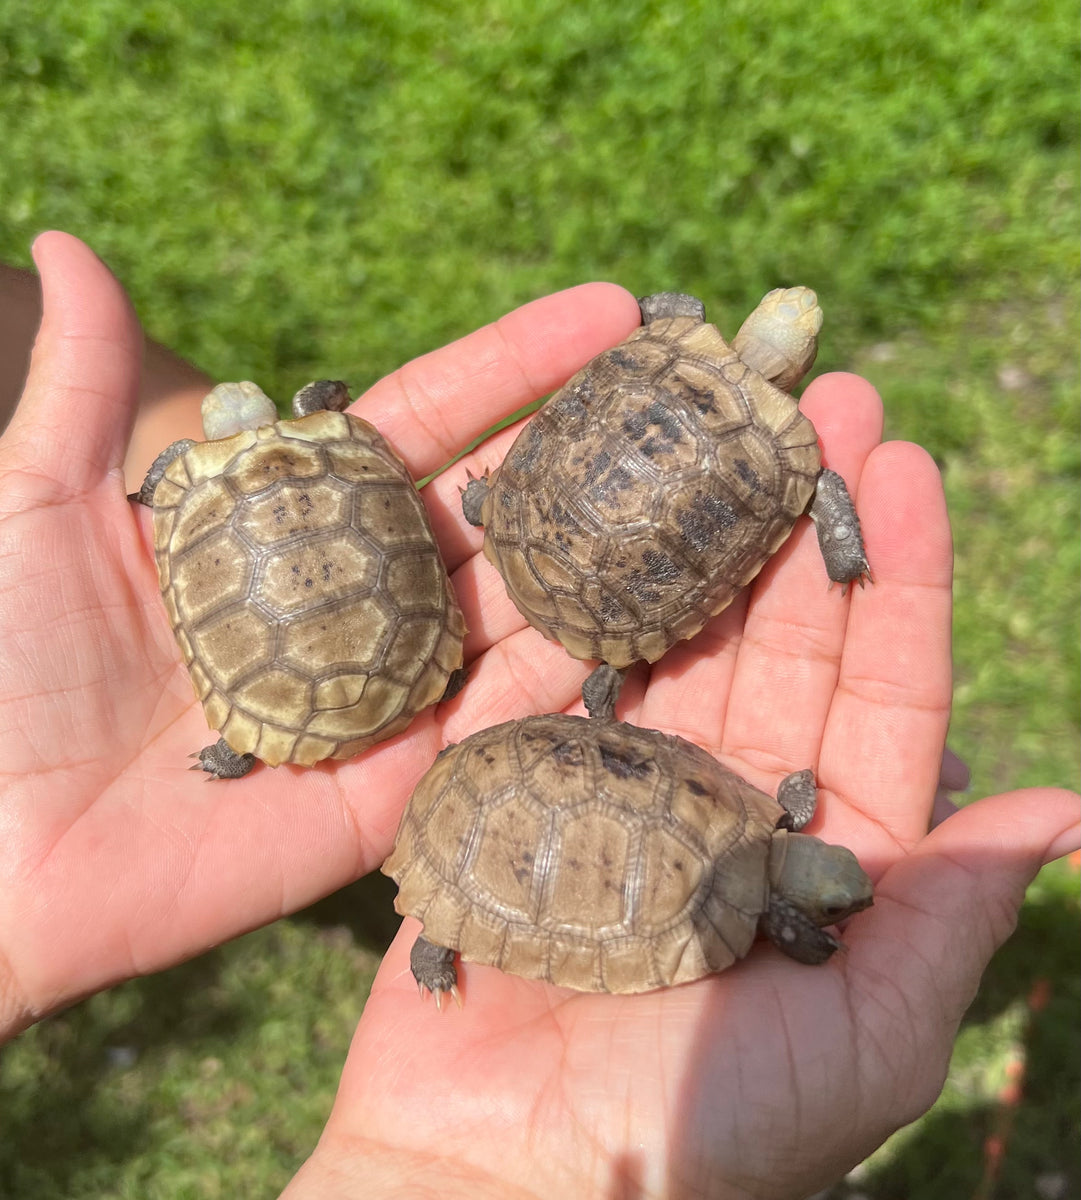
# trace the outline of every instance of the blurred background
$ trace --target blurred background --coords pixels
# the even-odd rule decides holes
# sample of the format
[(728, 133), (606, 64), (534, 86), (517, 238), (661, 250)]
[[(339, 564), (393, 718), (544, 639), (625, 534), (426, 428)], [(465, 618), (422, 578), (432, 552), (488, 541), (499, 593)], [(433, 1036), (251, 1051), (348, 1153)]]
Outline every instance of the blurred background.
[[(956, 538), (956, 700), (951, 743), (973, 768), (972, 797), (1030, 783), (1080, 785), (1079, 332), (1081, 285), (1077, 12), (1063, 0), (878, 0), (877, 4), (675, 0), (490, 0), (469, 6), (446, 0), (291, 0), (277, 5), (55, 0), (47, 7), (0, 0), (0, 261), (26, 267), (34, 234), (57, 227), (84, 237), (124, 281), (147, 332), (219, 379), (253, 378), (280, 399), (314, 376), (346, 378), (357, 392), (388, 371), (538, 295), (589, 279), (611, 279), (638, 293), (675, 289), (700, 295), (711, 318), (730, 334), (768, 288), (803, 282), (816, 288), (827, 317), (817, 371), (848, 368), (868, 376), (885, 396), (888, 434), (925, 444), (943, 470)], [(33, 1029), (0, 1053), (0, 1198), (184, 1198), (275, 1194), (316, 1142), (378, 956), (395, 925), (387, 889), (371, 879), (171, 972), (117, 988)], [(1032, 887), (1017, 935), (994, 961), (962, 1030), (941, 1101), (828, 1193), (831, 1199), (1078, 1197), (1081, 1060), (1078, 861), (1048, 867)]]

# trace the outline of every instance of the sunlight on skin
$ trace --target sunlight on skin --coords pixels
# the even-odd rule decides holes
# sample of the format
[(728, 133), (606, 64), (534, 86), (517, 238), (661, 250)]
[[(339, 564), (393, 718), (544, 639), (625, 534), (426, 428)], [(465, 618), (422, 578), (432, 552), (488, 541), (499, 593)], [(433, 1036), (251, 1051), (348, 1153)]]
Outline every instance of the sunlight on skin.
[[(950, 535), (937, 470), (918, 447), (879, 443), (882, 404), (863, 380), (824, 375), (805, 394), (830, 463), (845, 472), (862, 515), (876, 585), (845, 597), (829, 589), (806, 522), (737, 603), (658, 665), (632, 671), (620, 710), (633, 719), (691, 735), (770, 792), (787, 771), (813, 765), (823, 790), (815, 832), (851, 846), (877, 881), (876, 906), (848, 923), (845, 951), (817, 969), (796, 965), (766, 945), (726, 975), (643, 996), (583, 996), (467, 963), (461, 974), (463, 1009), (420, 1002), (406, 961), (418, 925), (407, 920), (383, 963), (351, 1050), (327, 1133), (288, 1195), (431, 1194), (596, 1196), (610, 1193), (797, 1196), (834, 1178), (934, 1100), (961, 1015), (994, 948), (1008, 935), (1026, 885), (1042, 862), (1078, 848), (1077, 796), (1038, 788), (973, 803), (925, 836), (942, 759), (949, 704)], [(320, 897), (380, 865), (413, 785), (443, 745), (479, 728), (534, 711), (581, 710), (577, 691), (588, 669), (526, 627), (478, 554), (482, 535), (463, 521), (457, 489), (496, 460), (512, 434), (469, 456), (424, 492), (470, 627), (470, 682), (454, 701), (422, 713), (409, 730), (351, 762), (307, 770), (284, 767), (209, 787), (186, 767), (207, 733), (161, 607), (147, 545), (148, 513), (127, 503), (121, 467), (137, 394), (140, 333), (119, 285), (81, 242), (49, 233), (35, 243), (46, 308), (25, 397), (0, 443), (0, 726), (5, 748), (0, 796), (0, 1026), (8, 1036), (48, 1011), (133, 974), (158, 970)], [(635, 300), (613, 284), (590, 284), (541, 299), (384, 380), (354, 406), (393, 439), (418, 477), (507, 413), (547, 391), (638, 323)], [(814, 647), (813, 656), (790, 652), (793, 637)]]

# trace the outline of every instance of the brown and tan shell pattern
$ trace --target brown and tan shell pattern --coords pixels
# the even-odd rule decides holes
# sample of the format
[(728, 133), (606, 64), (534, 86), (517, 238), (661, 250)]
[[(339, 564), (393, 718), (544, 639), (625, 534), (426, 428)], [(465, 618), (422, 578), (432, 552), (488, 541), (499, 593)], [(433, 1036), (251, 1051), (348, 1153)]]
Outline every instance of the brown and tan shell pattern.
[(816, 432), (791, 398), (742, 362), (714, 326), (686, 317), (656, 319), (589, 363), (530, 421), (493, 477), (482, 509), (485, 553), (502, 574), (513, 601), (532, 624), (580, 659), (600, 659), (619, 669), (639, 659), (655, 662), (672, 644), (694, 635), (750, 581), (788, 536), (813, 494), (821, 464)]
[(768, 852), (773, 831), (784, 810), (775, 802), (687, 741), (615, 721), (554, 715), (533, 717), (483, 730), (442, 752), (418, 786), (404, 814), (394, 850), (382, 869), (400, 883), (397, 910), (421, 919), (426, 939), (460, 952), (464, 959), (497, 966), (515, 974), (589, 991), (636, 992), (691, 980), (724, 968), (747, 953), (768, 900)]
[(433, 538), (425, 510), (404, 464), (373, 427), (352, 415), (327, 411), (196, 445), (170, 464), (154, 494), (154, 538), (159, 581), (169, 618), (209, 724), (239, 753), (251, 752), (271, 766), (286, 762), (309, 765), (326, 758), (347, 758), (403, 729), (419, 710), (441, 698), (451, 673), (461, 665), (464, 623)]

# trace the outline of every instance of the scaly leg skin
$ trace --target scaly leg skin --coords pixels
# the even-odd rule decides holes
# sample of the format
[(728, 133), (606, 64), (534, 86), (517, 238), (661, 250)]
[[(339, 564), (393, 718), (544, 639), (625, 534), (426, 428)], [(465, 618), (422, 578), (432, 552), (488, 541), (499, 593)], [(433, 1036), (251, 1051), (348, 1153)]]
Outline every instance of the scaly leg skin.
[(671, 292), (663, 292), (639, 298), (638, 302), (643, 325), (647, 325), (657, 319), (677, 317), (689, 317), (700, 322), (705, 320), (704, 306), (700, 300), (687, 294)]
[(863, 588), (865, 580), (873, 582), (867, 560), (858, 517), (844, 481), (838, 473), (824, 468), (818, 478), (815, 495), (808, 513), (815, 526), (822, 555), (831, 584), (837, 582), (842, 584), (842, 596), (846, 593), (849, 583), (858, 582)]
[(782, 780), (777, 791), (777, 801), (785, 810), (785, 816), (778, 822), (778, 827), (796, 832), (804, 828), (814, 815), (817, 801), (817, 790), (813, 774), (810, 768), (790, 774)]
[(804, 914), (788, 902), (777, 897), (771, 897), (768, 911), (760, 919), (765, 933), (786, 955), (804, 964), (816, 965), (824, 962), (843, 945), (837, 938), (817, 926)]
[(194, 440), (185, 438), (172, 443), (159, 454), (151, 465), (139, 491), (128, 495), (129, 500), (152, 507), (154, 492), (164, 473), (171, 462), (196, 444)]
[(224, 738), (219, 738), (217, 742), (192, 755), (197, 761), (190, 769), (208, 772), (208, 782), (216, 780), (234, 779), (242, 777), (252, 770), (257, 760), (251, 753), (239, 754), (230, 747)]
[(441, 1010), (443, 996), (449, 993), (460, 1008), (462, 1003), (460, 994), (457, 988), (457, 976), (454, 961), (455, 955), (453, 951), (430, 942), (422, 934), (417, 937), (410, 954), (410, 966), (422, 998), (426, 990), (433, 994), (437, 1010)]
[(329, 380), (317, 380), (306, 385), (294, 395), (292, 403), (293, 417), (298, 418), (319, 411), (343, 411), (350, 403), (348, 386), (343, 381)]
[(615, 706), (624, 681), (624, 673), (603, 662), (585, 680), (582, 687), (582, 699), (590, 718), (601, 719), (615, 719)]
[(444, 692), (440, 698), (440, 703), (451, 700), (461, 691), (468, 679), (468, 668), (460, 667), (450, 673)]
[(489, 490), (489, 483), (488, 474), (478, 480), (470, 475), (465, 489), (461, 489), (463, 515), (469, 524), (478, 527), (483, 526), (482, 513), (483, 505)]

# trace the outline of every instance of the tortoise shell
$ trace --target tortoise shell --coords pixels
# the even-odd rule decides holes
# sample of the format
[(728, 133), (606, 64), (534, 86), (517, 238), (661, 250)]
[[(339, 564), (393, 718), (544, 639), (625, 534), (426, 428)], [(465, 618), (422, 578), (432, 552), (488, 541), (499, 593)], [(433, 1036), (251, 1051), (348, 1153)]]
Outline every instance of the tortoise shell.
[(419, 710), (441, 698), (452, 672), (461, 665), (464, 623), (433, 538), (425, 509), (404, 463), (371, 425), (347, 413), (323, 411), (193, 446), (169, 465), (154, 492), (154, 544), (160, 587), (170, 622), (209, 722), (237, 753), (252, 753), (272, 767), (284, 762), (311, 765), (325, 758), (347, 758), (403, 729)]
[[(815, 429), (790, 396), (745, 364), (713, 325), (685, 316), (657, 318), (587, 364), (529, 422), (490, 481), (481, 511), (485, 554), (500, 572), (515, 604), (531, 624), (580, 659), (600, 659), (619, 669), (641, 658), (653, 662), (678, 641), (693, 636), (749, 582), (789, 535), (814, 493), (821, 462)], [(780, 292), (777, 303), (813, 304), (820, 320), (813, 291), (794, 288), (795, 298)]]
[(464, 959), (587, 991), (636, 992), (696, 979), (729, 966), (748, 952), (769, 899), (770, 845), (784, 810), (777, 802), (685, 740), (615, 721), (552, 714), (510, 722), (478, 732), (443, 751), (420, 783), (404, 813), (393, 852), (382, 869), (399, 883), (396, 910), (422, 920), (426, 939), (459, 952)]

